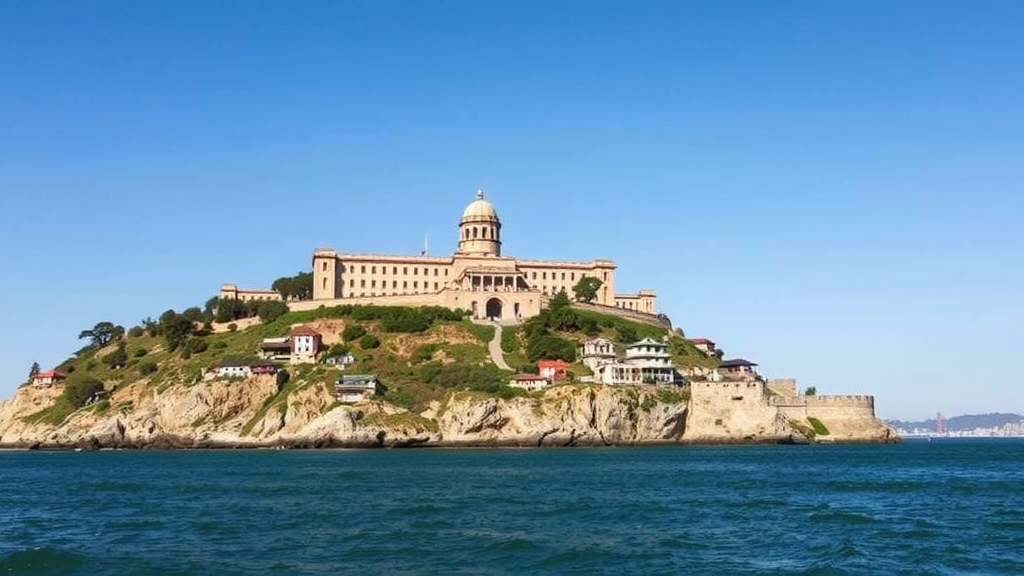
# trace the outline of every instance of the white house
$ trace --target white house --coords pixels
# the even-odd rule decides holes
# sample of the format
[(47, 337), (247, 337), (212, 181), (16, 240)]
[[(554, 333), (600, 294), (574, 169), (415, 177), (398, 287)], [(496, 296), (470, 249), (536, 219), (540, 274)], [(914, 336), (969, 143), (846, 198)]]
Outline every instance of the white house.
[(217, 376), (222, 377), (240, 377), (244, 378), (252, 375), (251, 367), (248, 362), (244, 361), (225, 359), (218, 364), (216, 372)]
[(624, 385), (638, 385), (643, 384), (643, 378), (641, 368), (637, 366), (623, 362), (616, 361), (599, 365), (594, 372), (593, 381), (598, 382), (602, 384), (615, 386)]
[(322, 335), (312, 328), (305, 326), (300, 326), (291, 330), (289, 338), (291, 343), (291, 362), (310, 362), (314, 361), (322, 346)]
[(617, 358), (613, 342), (605, 338), (596, 338), (583, 342), (580, 351), (581, 362), (592, 371), (596, 373), (598, 366), (608, 363), (615, 362)]
[(508, 386), (523, 389), (529, 391), (536, 391), (541, 390), (550, 385), (550, 381), (548, 377), (536, 374), (517, 374), (511, 378)]
[(344, 375), (339, 378), (335, 385), (335, 390), (337, 397), (340, 402), (351, 403), (362, 401), (373, 397), (378, 392), (378, 382), (375, 376), (371, 374), (361, 374), (357, 375)]
[(624, 363), (640, 368), (643, 382), (660, 383), (675, 383), (675, 371), (668, 348), (667, 344), (650, 338), (646, 338), (640, 341), (626, 346)]
[(66, 375), (55, 370), (49, 370), (36, 374), (32, 379), (32, 384), (37, 385), (52, 385), (61, 383), (66, 379)]

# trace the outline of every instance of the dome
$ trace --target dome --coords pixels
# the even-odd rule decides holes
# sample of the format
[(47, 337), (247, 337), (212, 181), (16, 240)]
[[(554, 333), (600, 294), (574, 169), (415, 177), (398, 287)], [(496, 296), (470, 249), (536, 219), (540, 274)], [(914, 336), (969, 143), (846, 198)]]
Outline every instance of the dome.
[(484, 194), (482, 190), (478, 190), (476, 194), (476, 199), (469, 204), (464, 211), (462, 217), (463, 220), (498, 220), (498, 216), (494, 207), (491, 203), (484, 199)]

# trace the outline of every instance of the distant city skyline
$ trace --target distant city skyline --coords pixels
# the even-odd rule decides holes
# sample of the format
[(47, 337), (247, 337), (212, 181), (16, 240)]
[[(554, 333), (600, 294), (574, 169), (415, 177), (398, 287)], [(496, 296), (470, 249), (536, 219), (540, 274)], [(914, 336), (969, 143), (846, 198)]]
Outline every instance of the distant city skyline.
[(617, 263), (616, 289), (656, 289), (659, 308), (690, 336), (711, 338), (730, 356), (753, 360), (767, 377), (792, 377), (824, 394), (872, 393), (880, 418), (918, 420), (944, 413), (1024, 412), (1024, 382), (1016, 362), (1024, 314), (1024, 36), (1024, 4), (955, 2), (761, 3), (417, 2), (190, 3), (106, 1), (78, 5), (45, 1), (0, 3), (0, 75), (12, 89), (0, 91), (0, 202), (7, 217), (0, 229), (0, 289), (7, 329), (0, 336), (0, 398), (9, 398), (35, 360), (46, 370), (82, 346), (77, 333), (103, 319), (129, 326), (167, 310), (203, 304), (224, 282), (263, 288), (279, 277), (309, 270), (311, 249), (326, 245), (345, 252), (419, 255), (428, 236), (431, 254), (449, 254), (455, 249), (458, 212), (480, 187), (503, 219), (503, 252), (513, 256), (567, 260), (609, 258)]

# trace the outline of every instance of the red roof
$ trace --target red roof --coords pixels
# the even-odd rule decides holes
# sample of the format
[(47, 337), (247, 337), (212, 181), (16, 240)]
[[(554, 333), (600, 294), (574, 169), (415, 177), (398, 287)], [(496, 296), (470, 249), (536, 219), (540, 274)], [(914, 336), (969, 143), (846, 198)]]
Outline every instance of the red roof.
[(693, 339), (690, 339), (690, 342), (694, 344), (714, 344), (714, 342), (708, 339), (704, 338), (697, 338)]
[(315, 330), (307, 326), (301, 326), (291, 330), (290, 335), (293, 336), (314, 336), (319, 337), (322, 335)]
[(547, 377), (535, 374), (526, 374), (524, 373), (515, 375), (512, 379), (519, 381), (539, 381), (541, 380), (546, 381)]
[(66, 375), (62, 373), (58, 372), (54, 370), (48, 370), (50, 371), (40, 372), (33, 378), (38, 379), (50, 378), (53, 379), (65, 379)]
[(566, 362), (562, 360), (538, 360), (536, 365), (540, 368), (550, 368), (563, 369), (571, 366), (571, 364)]

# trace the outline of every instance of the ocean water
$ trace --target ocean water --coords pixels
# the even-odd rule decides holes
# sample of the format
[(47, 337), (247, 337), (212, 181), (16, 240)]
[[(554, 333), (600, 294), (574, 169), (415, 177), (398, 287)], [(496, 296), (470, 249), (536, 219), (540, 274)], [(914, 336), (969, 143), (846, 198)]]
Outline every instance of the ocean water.
[(0, 452), (0, 575), (486, 574), (1024, 574), (1024, 440), (940, 440), (881, 446), (633, 447), (576, 449), (101, 452)]

